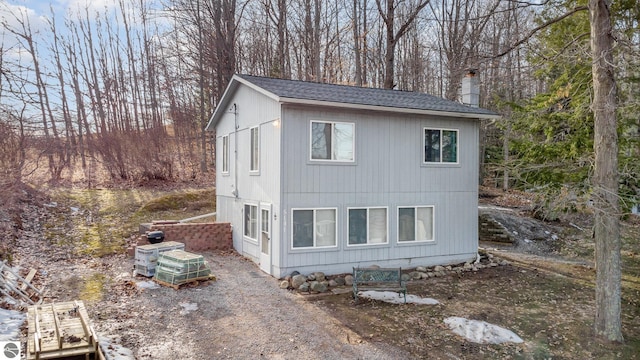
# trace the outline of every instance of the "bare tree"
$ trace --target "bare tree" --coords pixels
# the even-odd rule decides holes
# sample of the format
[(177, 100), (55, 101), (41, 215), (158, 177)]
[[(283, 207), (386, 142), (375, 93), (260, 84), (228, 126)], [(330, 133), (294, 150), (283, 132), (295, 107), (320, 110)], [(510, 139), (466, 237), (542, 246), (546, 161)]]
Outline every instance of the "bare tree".
[(377, 9), (384, 22), (386, 30), (385, 67), (384, 82), (383, 87), (389, 89), (394, 88), (395, 54), (396, 45), (401, 37), (408, 31), (409, 27), (421, 10), (428, 5), (430, 0), (420, 0), (407, 12), (406, 16), (402, 19), (397, 31), (396, 30), (396, 10), (400, 1), (392, 0), (386, 0), (386, 6), (383, 8), (380, 0), (376, 0)]
[(613, 46), (614, 38), (612, 30), (609, 0), (590, 0), (588, 4), (590, 14), (593, 87), (594, 137), (595, 165), (593, 182), (594, 192), (595, 223), (594, 230), (596, 262), (596, 300), (595, 331), (596, 335), (610, 341), (623, 341), (621, 329), (621, 272), (620, 235), (618, 193), (618, 145), (616, 111), (616, 84), (614, 76)]

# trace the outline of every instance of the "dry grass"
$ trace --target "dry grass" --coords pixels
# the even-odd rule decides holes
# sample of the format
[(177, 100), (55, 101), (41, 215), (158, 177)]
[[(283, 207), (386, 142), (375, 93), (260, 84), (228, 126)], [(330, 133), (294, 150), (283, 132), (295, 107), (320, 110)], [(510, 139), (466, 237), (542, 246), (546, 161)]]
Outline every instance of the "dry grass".
[[(481, 270), (477, 273), (468, 273), (412, 282), (409, 287), (409, 293), (436, 299), (442, 303), (436, 306), (414, 305), (395, 305), (372, 301), (354, 305), (349, 294), (318, 298), (315, 303), (363, 338), (384, 343), (390, 343), (411, 353), (416, 358), (439, 359), (636, 359), (640, 353), (640, 290), (625, 289), (623, 300), (623, 330), (626, 340), (625, 344), (608, 344), (595, 341), (592, 335), (592, 328), (594, 309), (594, 288), (587, 283), (577, 282), (570, 278), (532, 269), (515, 266), (505, 266)], [(456, 316), (485, 321), (510, 329), (525, 340), (524, 344), (491, 345), (470, 343), (449, 331), (443, 321), (448, 316)]]

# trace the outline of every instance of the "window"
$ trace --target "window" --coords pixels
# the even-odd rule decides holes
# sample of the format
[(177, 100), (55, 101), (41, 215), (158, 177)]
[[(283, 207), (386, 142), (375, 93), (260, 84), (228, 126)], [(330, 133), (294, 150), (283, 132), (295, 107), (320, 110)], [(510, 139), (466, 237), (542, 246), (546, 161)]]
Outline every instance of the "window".
[(422, 207), (398, 207), (398, 242), (424, 241), (432, 241), (434, 238), (433, 229), (434, 207), (432, 206), (426, 206)]
[(253, 205), (245, 204), (244, 207), (244, 236), (257, 241), (257, 234), (258, 230), (257, 225), (258, 225), (257, 216), (257, 206)]
[(226, 135), (222, 137), (222, 173), (229, 173), (229, 137), (230, 136)]
[(298, 248), (331, 247), (336, 246), (336, 209), (299, 209), (292, 211), (292, 244), (293, 248)]
[(354, 123), (349, 123), (327, 122), (311, 121), (311, 160), (354, 161)]
[(381, 244), (387, 243), (387, 208), (353, 208), (348, 210), (348, 245)]
[(425, 128), (424, 131), (424, 147), (425, 151), (424, 160), (425, 163), (458, 163), (458, 130), (429, 129)]
[(259, 171), (259, 127), (254, 127), (250, 129), (251, 142), (250, 161), (250, 171)]

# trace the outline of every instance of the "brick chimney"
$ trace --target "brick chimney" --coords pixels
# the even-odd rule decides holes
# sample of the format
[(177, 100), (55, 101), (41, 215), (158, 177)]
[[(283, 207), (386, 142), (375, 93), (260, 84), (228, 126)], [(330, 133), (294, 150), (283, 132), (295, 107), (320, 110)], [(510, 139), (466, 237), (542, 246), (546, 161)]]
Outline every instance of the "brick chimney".
[(468, 69), (466, 74), (462, 80), (461, 99), (463, 104), (468, 105), (474, 107), (479, 107), (479, 93), (480, 93), (477, 73), (477, 69)]

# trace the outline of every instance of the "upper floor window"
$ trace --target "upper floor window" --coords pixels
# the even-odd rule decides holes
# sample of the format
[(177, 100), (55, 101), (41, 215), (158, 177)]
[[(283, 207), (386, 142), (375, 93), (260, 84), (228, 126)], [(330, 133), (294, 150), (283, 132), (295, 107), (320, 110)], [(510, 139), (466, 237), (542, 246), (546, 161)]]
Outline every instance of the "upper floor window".
[(387, 243), (387, 208), (350, 208), (348, 211), (348, 245), (384, 244)]
[(222, 173), (229, 173), (229, 137), (230, 136), (226, 135), (222, 137)]
[(292, 212), (292, 248), (302, 248), (333, 247), (337, 245), (336, 209), (294, 209)]
[(458, 163), (458, 130), (433, 129), (425, 128), (424, 131), (424, 163)]
[(353, 123), (331, 122), (311, 121), (311, 160), (349, 161), (354, 161), (354, 129), (355, 125)]
[(250, 171), (254, 172), (259, 171), (259, 127), (254, 127), (250, 129), (251, 144), (250, 159)]

